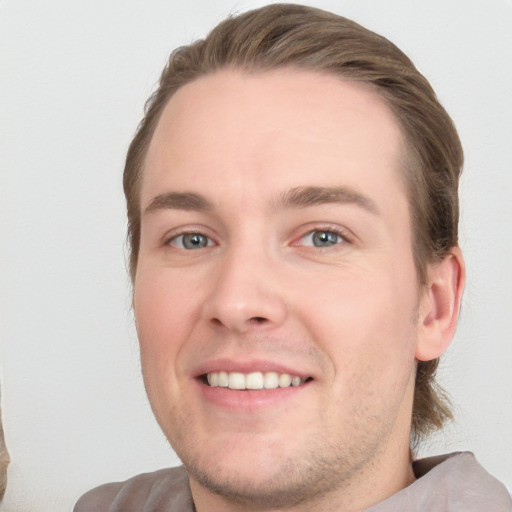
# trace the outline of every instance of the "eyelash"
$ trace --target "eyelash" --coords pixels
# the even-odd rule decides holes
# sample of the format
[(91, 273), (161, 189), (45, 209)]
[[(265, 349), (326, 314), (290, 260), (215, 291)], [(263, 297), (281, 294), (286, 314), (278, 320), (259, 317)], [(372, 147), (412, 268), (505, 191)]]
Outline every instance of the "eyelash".
[(309, 230), (298, 238), (298, 242), (295, 243), (292, 245), (299, 245), (299, 242), (304, 240), (307, 236), (312, 237), (316, 233), (326, 233), (333, 234), (340, 238), (341, 240), (329, 246), (321, 246), (307, 245), (304, 247), (312, 247), (316, 249), (328, 249), (336, 247), (340, 245), (348, 244), (352, 244), (354, 241), (354, 237), (350, 235), (347, 231), (337, 226), (323, 226), (321, 227), (315, 227)]
[[(354, 237), (338, 226), (320, 226), (309, 230), (296, 239), (297, 240), (290, 245), (295, 246), (301, 246), (318, 250), (327, 250), (342, 245), (354, 243)], [(184, 243), (182, 238), (182, 247), (175, 247), (176, 249), (188, 251), (202, 249), (216, 245), (216, 243), (211, 237), (207, 235), (200, 229), (196, 230), (193, 229), (181, 232), (174, 233), (170, 236), (165, 237), (162, 244), (164, 246), (173, 246), (173, 243), (179, 239), (188, 235), (196, 235), (206, 238), (206, 245), (201, 247), (184, 247)], [(313, 237), (315, 233), (324, 233), (336, 235), (340, 240), (331, 245), (321, 246), (315, 246), (314, 243), (305, 245), (300, 243), (302, 241), (307, 237)]]
[[(191, 230), (187, 231), (181, 232), (165, 238), (163, 242), (163, 246), (172, 246), (172, 243), (179, 239), (184, 237), (188, 235), (194, 236), (194, 235), (206, 238), (207, 241), (207, 245), (203, 247), (197, 247), (193, 249), (184, 247), (177, 247), (177, 249), (186, 250), (195, 250), (216, 245), (212, 238), (205, 234), (199, 230)], [(182, 241), (182, 245), (184, 245), (183, 240)]]

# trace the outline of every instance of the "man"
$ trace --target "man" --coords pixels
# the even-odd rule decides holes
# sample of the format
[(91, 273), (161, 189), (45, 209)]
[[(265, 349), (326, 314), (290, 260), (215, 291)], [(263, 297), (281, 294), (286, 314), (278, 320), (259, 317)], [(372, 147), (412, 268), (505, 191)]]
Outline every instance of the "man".
[(433, 382), (437, 363), (454, 335), (465, 277), (464, 262), (457, 240), (458, 211), (457, 184), (462, 165), (462, 150), (455, 128), (425, 79), (392, 43), (348, 20), (320, 10), (294, 5), (274, 5), (224, 20), (206, 39), (174, 51), (128, 152), (124, 180), (128, 211), (133, 299), (145, 385), (157, 420), (185, 467), (141, 475), (123, 483), (107, 484), (82, 496), (74, 511), (289, 511), (512, 510), (506, 489), (483, 470), (469, 453), (413, 462), (410, 448), (450, 418), (449, 408)]

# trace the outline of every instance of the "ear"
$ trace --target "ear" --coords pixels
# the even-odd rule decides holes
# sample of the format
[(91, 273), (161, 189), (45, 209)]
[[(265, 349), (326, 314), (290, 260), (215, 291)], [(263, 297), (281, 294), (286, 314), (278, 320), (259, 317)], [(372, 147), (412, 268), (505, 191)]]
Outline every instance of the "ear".
[(449, 254), (440, 262), (430, 265), (428, 271), (428, 282), (423, 292), (420, 304), (418, 327), (418, 340), (416, 350), (416, 359), (420, 361), (428, 361), (440, 357), (448, 347), (455, 333), (459, 315), (462, 295), (465, 283), (465, 265), (460, 247), (454, 247)]

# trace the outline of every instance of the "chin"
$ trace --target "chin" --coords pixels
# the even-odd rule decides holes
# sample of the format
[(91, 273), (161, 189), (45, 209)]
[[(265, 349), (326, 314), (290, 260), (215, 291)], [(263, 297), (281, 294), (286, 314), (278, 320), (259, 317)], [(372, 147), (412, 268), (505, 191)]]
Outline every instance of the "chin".
[(329, 449), (327, 458), (318, 443), (309, 443), (302, 439), (300, 446), (287, 446), (284, 442), (264, 443), (259, 444), (246, 438), (245, 448), (228, 442), (222, 444), (222, 449), (215, 449), (215, 453), (190, 451), (180, 456), (192, 480), (205, 489), (231, 502), (253, 508), (288, 508), (298, 504), (312, 503), (345, 485), (351, 478), (351, 465), (344, 456)]
[[(319, 496), (325, 494), (332, 485), (327, 475), (321, 475), (320, 467), (312, 468), (302, 464), (298, 466), (294, 461), (282, 460), (278, 463), (274, 460), (267, 460), (265, 464), (255, 464), (246, 458), (243, 463), (236, 466), (227, 467), (226, 462), (216, 465), (201, 466), (196, 464), (186, 465), (190, 475), (199, 485), (211, 492), (232, 502), (253, 507), (270, 508), (287, 508), (297, 504), (310, 501)], [(317, 485), (312, 485), (315, 480)]]

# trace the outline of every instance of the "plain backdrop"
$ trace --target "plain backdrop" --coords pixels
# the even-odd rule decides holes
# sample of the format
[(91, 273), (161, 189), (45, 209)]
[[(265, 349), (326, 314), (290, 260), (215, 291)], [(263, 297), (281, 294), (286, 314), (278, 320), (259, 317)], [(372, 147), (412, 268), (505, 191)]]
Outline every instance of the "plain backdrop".
[[(202, 36), (226, 15), (262, 5), (261, 1), (158, 0), (0, 0), (0, 112), (1, 377), (5, 434), (12, 460), (6, 496), (1, 507), (4, 512), (68, 512), (80, 494), (95, 485), (179, 463), (154, 421), (143, 390), (130, 305), (130, 289), (125, 266), (125, 219), (121, 180), (125, 152), (142, 114), (143, 103), (150, 94), (171, 49)], [(390, 38), (406, 52), (428, 78), (457, 125), (465, 148), (466, 164), (461, 186), (462, 208), (461, 243), (466, 255), (469, 276), (458, 334), (442, 365), (440, 380), (454, 398), (456, 422), (422, 448), (421, 455), (471, 449), (488, 470), (512, 488), (512, 121), (512, 4), (511, 0), (325, 0), (306, 2), (345, 15)]]

